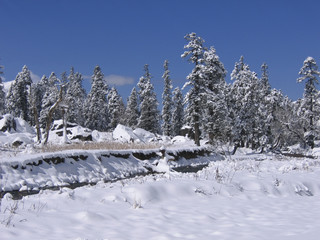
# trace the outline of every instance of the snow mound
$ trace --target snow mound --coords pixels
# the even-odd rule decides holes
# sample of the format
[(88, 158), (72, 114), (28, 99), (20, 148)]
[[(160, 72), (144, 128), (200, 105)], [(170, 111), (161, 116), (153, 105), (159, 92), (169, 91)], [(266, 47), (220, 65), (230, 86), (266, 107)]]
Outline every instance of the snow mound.
[(15, 147), (25, 146), (34, 142), (35, 135), (35, 131), (34, 130), (27, 122), (20, 118), (15, 118), (10, 114), (5, 114), (0, 121), (0, 146), (3, 147)]
[(154, 134), (150, 132), (140, 128), (135, 128), (137, 129), (133, 130), (134, 134), (136, 134), (142, 142), (149, 142), (154, 141), (156, 137), (155, 134)]
[(24, 120), (20, 118), (15, 118), (16, 126), (16, 131), (20, 133), (24, 133), (35, 134), (35, 132), (34, 128), (33, 128)]
[(120, 124), (118, 124), (114, 131), (112, 133), (113, 139), (117, 141), (119, 141), (123, 143), (133, 143), (131, 142), (140, 143), (145, 143), (157, 141), (161, 141), (162, 139), (161, 137), (157, 138), (156, 135), (150, 132), (140, 128), (133, 129)]
[(132, 131), (134, 130), (129, 127), (123, 126), (125, 125), (118, 124), (117, 126), (112, 133), (113, 139), (118, 141), (126, 143), (129, 142), (134, 142), (138, 140), (140, 141), (139, 137)]

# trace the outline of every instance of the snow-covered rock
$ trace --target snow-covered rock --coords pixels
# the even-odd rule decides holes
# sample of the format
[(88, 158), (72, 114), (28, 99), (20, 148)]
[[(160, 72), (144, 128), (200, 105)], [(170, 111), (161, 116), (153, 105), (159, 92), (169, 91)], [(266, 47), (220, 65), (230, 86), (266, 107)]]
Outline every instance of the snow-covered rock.
[(117, 126), (112, 133), (113, 139), (124, 143), (145, 143), (157, 141), (162, 141), (162, 137), (157, 137), (156, 135), (150, 132), (140, 128), (133, 129), (129, 127), (119, 124)]
[(154, 141), (156, 137), (155, 134), (154, 134), (150, 132), (140, 128), (135, 128), (137, 129), (133, 130), (134, 134), (138, 136), (141, 141), (145, 143), (149, 142)]
[[(92, 132), (89, 128), (85, 128), (77, 124), (68, 122), (67, 125), (67, 140), (69, 141), (73, 141), (77, 142), (78, 141), (93, 141)], [(63, 137), (64, 131), (63, 120), (55, 120), (53, 124), (53, 126), (49, 134), (49, 142), (54, 143), (61, 143), (65, 142), (64, 135)]]
[(126, 143), (131, 142), (135, 142), (140, 141), (139, 137), (135, 134), (132, 128), (124, 126), (125, 125), (118, 124), (117, 126), (112, 133), (113, 139), (118, 141)]
[(5, 114), (0, 121), (0, 146), (5, 147), (12, 147), (16, 148), (18, 147), (25, 146), (34, 142), (35, 135), (35, 131), (27, 122), (20, 118), (15, 118), (10, 114)]
[(5, 132), (17, 131), (16, 130), (16, 122), (14, 118), (11, 114), (7, 114), (3, 116), (0, 120), (0, 131)]

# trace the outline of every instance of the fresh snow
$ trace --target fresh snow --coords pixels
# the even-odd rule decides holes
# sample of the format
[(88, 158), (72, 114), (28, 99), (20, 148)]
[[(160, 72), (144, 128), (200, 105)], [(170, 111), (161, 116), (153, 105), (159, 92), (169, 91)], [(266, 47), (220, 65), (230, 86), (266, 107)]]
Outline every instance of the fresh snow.
[[(33, 147), (36, 138), (34, 130), (20, 119), (16, 119), (17, 129), (0, 133), (0, 191), (10, 191), (41, 190), (38, 194), (26, 196), (16, 201), (10, 193), (6, 193), (0, 201), (0, 240), (13, 239), (71, 239), (76, 240), (95, 239), (213, 239), (318, 239), (320, 232), (320, 158), (320, 147), (306, 153), (316, 158), (291, 158), (274, 154), (259, 154), (249, 149), (239, 149), (235, 155), (229, 156), (226, 146), (216, 148), (217, 153), (209, 156), (174, 161), (169, 153), (199, 150), (190, 139), (180, 136), (172, 139), (154, 135), (141, 129), (132, 129), (119, 125), (113, 133), (104, 133), (75, 126), (69, 128), (69, 139), (73, 136), (91, 134), (94, 141), (111, 141), (128, 142), (133, 141), (143, 143), (156, 142), (164, 146), (158, 149), (140, 150), (68, 150), (60, 152), (35, 153)], [(174, 171), (177, 167), (203, 165), (210, 164), (198, 173), (182, 173)], [(60, 129), (61, 122), (56, 122), (56, 128), (50, 132), (50, 143), (61, 144), (62, 137), (57, 134)], [(141, 161), (135, 158), (132, 152), (159, 153), (150, 160)], [(96, 184), (71, 189), (64, 186), (76, 183), (92, 183)], [(48, 163), (42, 160), (63, 158), (65, 162), (56, 164)], [(10, 145), (17, 139), (25, 143), (15, 149)], [(51, 186), (59, 186), (57, 191), (40, 189)], [(159, 173), (142, 176), (150, 168)], [(161, 155), (161, 150), (166, 150), (165, 154)], [(294, 145), (291, 150), (296, 153)], [(0, 120), (0, 127), (4, 124)], [(87, 158), (82, 161), (81, 156)]]
[(45, 190), (36, 195), (27, 196), (20, 200), (14, 200), (7, 193), (1, 201), (0, 218), (1, 239), (236, 239), (318, 239), (320, 232), (320, 181), (320, 161), (316, 159), (299, 159), (280, 157), (275, 155), (248, 153), (248, 151), (239, 151), (238, 155), (225, 157), (225, 160), (212, 162), (208, 167), (197, 173), (183, 173), (171, 172), (164, 174), (142, 176), (109, 183), (99, 182), (94, 186), (87, 186), (74, 189), (62, 188), (58, 191)]

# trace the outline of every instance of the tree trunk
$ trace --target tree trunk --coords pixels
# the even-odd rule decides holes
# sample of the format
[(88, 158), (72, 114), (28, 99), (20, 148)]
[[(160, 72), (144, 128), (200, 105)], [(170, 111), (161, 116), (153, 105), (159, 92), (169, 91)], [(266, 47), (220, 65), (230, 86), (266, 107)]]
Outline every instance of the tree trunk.
[(33, 112), (34, 120), (36, 126), (37, 138), (37, 142), (40, 143), (41, 143), (41, 132), (40, 128), (38, 112), (37, 108), (36, 103), (33, 97), (32, 87), (30, 85), (30, 91), (29, 96), (30, 94), (30, 100), (31, 108)]
[(40, 143), (41, 143), (41, 133), (39, 121), (38, 112), (36, 107), (34, 106), (33, 105), (34, 119), (36, 127), (37, 137), (37, 142)]
[(197, 121), (194, 126), (195, 134), (194, 139), (195, 137), (194, 141), (195, 139), (195, 144), (198, 146), (200, 146), (200, 135), (199, 122)]
[(64, 107), (62, 110), (63, 122), (63, 143), (65, 144), (69, 144), (70, 142), (67, 135), (67, 111)]
[(51, 128), (51, 125), (53, 114), (55, 110), (58, 106), (59, 104), (62, 100), (62, 86), (60, 89), (59, 97), (55, 104), (51, 107), (48, 113), (48, 115), (46, 121), (46, 125), (45, 138), (44, 145), (46, 145), (48, 141), (50, 128)]
[(232, 154), (233, 156), (236, 152), (239, 146), (239, 144), (235, 144), (234, 148), (232, 152)]

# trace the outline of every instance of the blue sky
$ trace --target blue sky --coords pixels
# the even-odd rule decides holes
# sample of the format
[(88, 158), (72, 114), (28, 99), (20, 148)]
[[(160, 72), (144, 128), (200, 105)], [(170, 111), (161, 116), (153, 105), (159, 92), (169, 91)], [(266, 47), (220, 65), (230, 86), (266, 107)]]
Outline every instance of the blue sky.
[[(4, 77), (6, 81), (13, 80), (23, 65), (27, 65), (35, 76), (49, 75), (53, 71), (59, 75), (64, 71), (69, 71), (71, 66), (84, 75), (91, 76), (95, 65), (100, 65), (105, 76), (109, 76), (109, 80), (116, 82), (116, 86), (125, 100), (142, 74), (144, 64), (148, 63), (158, 97), (162, 94), (163, 81), (161, 77), (163, 73), (163, 61), (168, 58), (173, 85), (182, 87), (188, 74), (193, 66), (179, 56), (184, 52), (183, 47), (186, 43), (183, 36), (193, 31), (206, 40), (206, 46), (214, 46), (228, 72), (226, 80), (230, 83), (230, 74), (236, 62), (242, 54), (252, 70), (260, 74), (260, 66), (264, 61), (269, 65), (270, 81), (273, 88), (280, 89), (293, 100), (302, 96), (304, 85), (296, 83), (299, 71), (305, 58), (311, 55), (320, 65), (320, 32), (319, 28), (320, 18), (320, 1), (316, 0), (283, 0), (255, 1), (180, 0), (55, 0), (0, 0), (0, 64), (5, 66)], [(90, 80), (87, 79), (85, 85), (89, 86)]]

